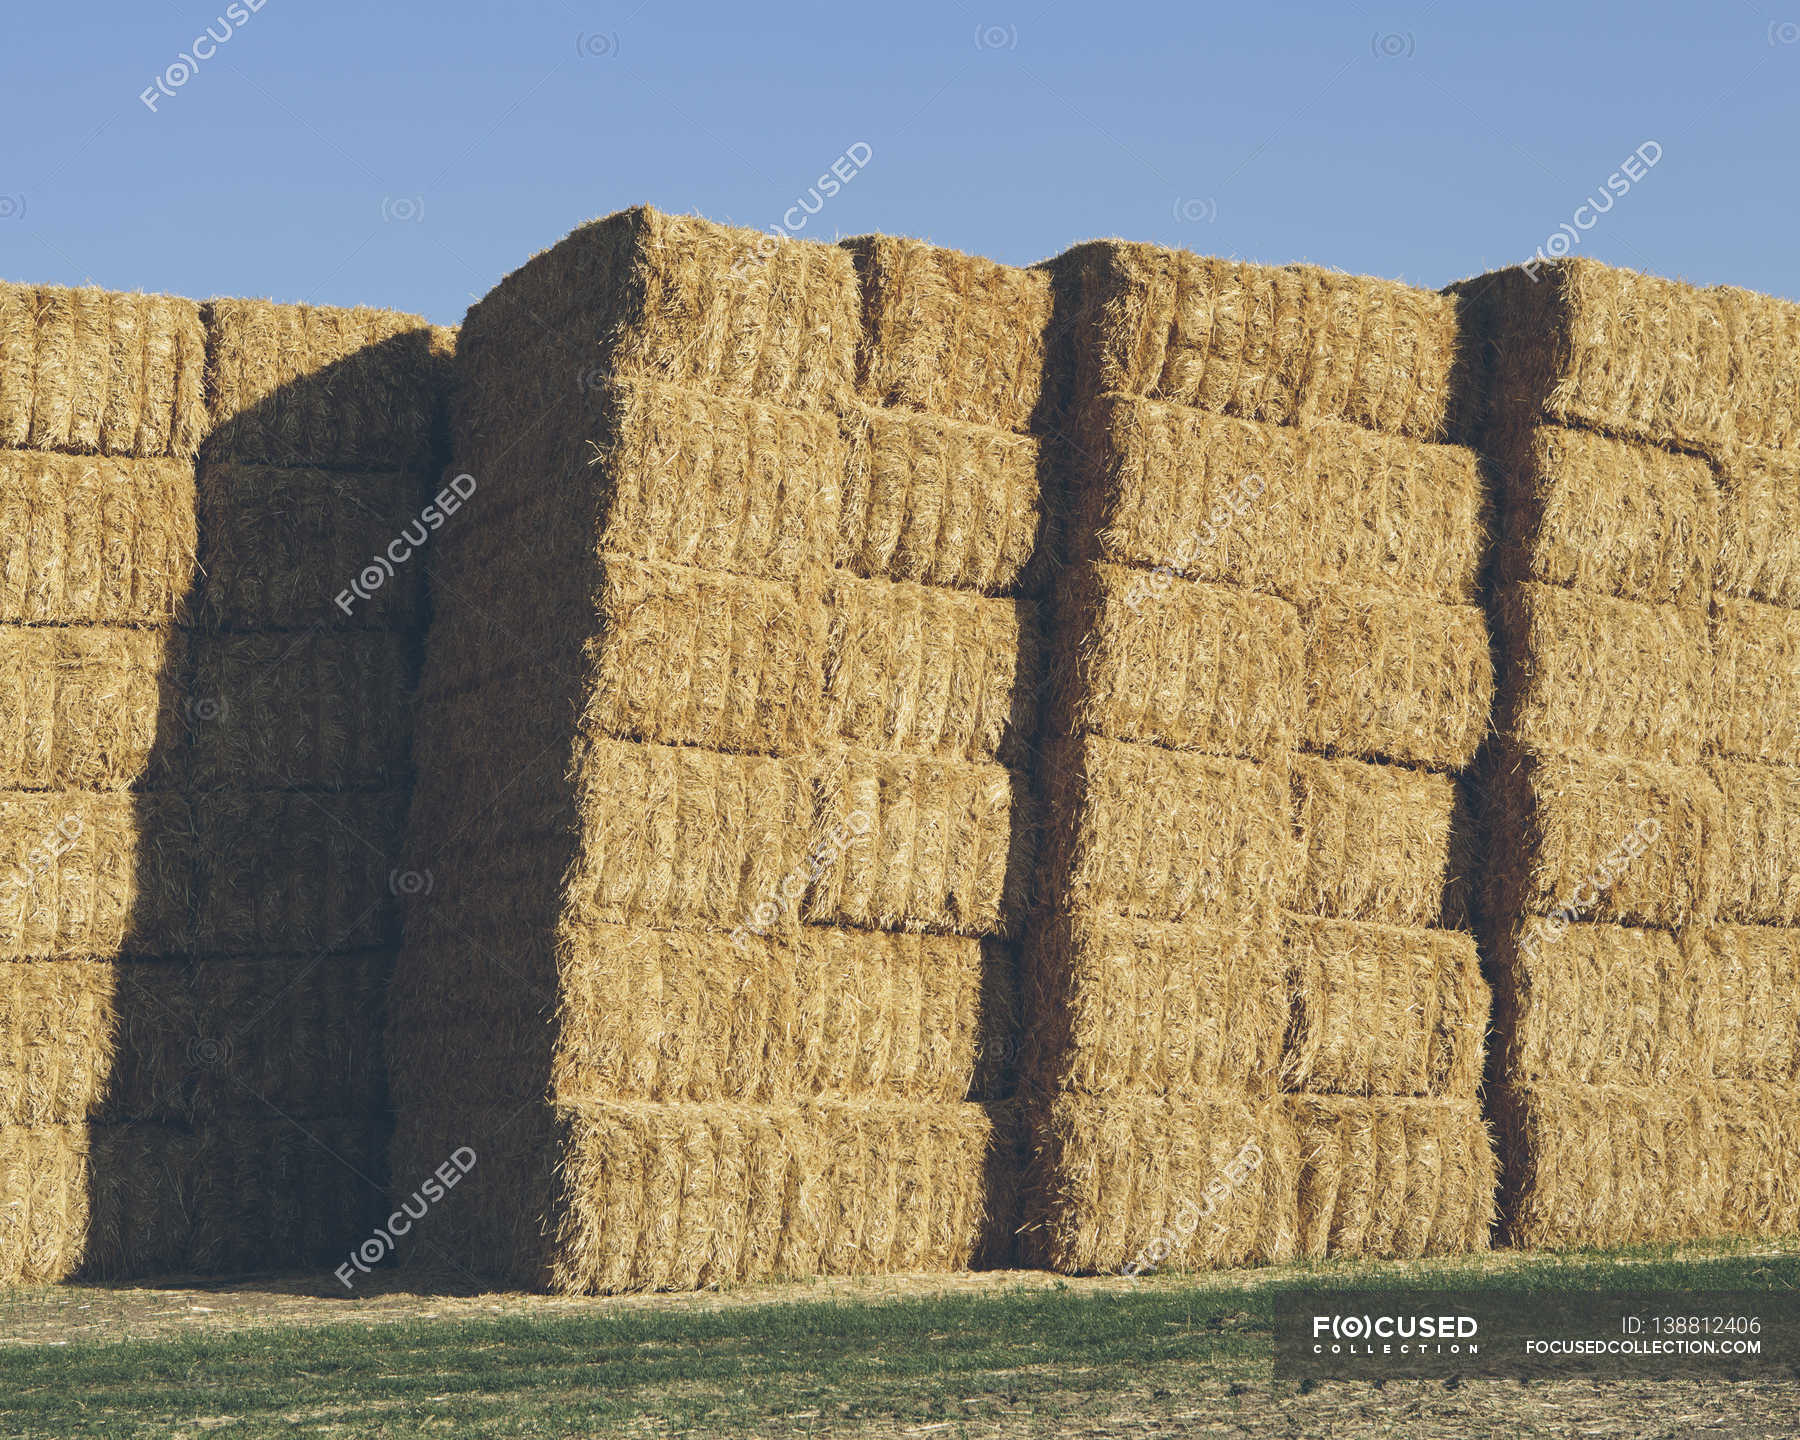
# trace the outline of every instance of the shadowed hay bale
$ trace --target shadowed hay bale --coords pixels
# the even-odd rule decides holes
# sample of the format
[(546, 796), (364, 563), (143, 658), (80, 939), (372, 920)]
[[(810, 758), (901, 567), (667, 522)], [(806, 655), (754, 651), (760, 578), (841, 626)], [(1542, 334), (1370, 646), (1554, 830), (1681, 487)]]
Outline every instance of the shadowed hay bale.
[(1078, 534), (1093, 533), (1100, 558), (1143, 567), (1169, 566), (1192, 578), (1227, 581), (1300, 599), (1319, 586), (1370, 586), (1452, 603), (1475, 601), (1486, 522), (1486, 495), (1475, 452), (1461, 447), (1422, 445), (1337, 422), (1297, 428), (1229, 418), (1131, 396), (1105, 394), (1077, 417), (1085, 461)]
[(1287, 1096), (1298, 1147), (1299, 1254), (1308, 1257), (1409, 1258), (1487, 1250), (1494, 1213), (1495, 1160), (1493, 1142), (1474, 1098), (1429, 1099)]
[(1289, 1014), (1286, 962), (1277, 914), (1266, 905), (1216, 923), (1180, 925), (1086, 914), (1054, 916), (1041, 924), (1026, 948), (1031, 1045), (1025, 1066), (1034, 1085), (1042, 1091), (1072, 1091), (1102, 1097), (1132, 1090), (1189, 1096), (1210, 1092), (1273, 1093)]
[(927, 415), (853, 406), (844, 417), (847, 457), (834, 563), (859, 575), (997, 593), (1033, 586), (1047, 522), (1042, 493), (1047, 458), (1039, 440)]
[[(313, 626), (407, 629), (422, 619), (425, 562), (418, 550), (437, 542), (420, 514), (434, 490), (422, 470), (354, 471), (244, 464), (210, 458), (201, 464), (197, 483), (200, 512), (203, 614), (207, 623), (238, 628), (293, 628)], [(413, 555), (391, 567), (387, 548), (397, 542)], [(374, 588), (366, 599), (350, 587)], [(336, 601), (346, 595), (349, 613)]]
[(1035, 600), (990, 598), (930, 586), (838, 577), (828, 587), (829, 636), (824, 655), (822, 736), (854, 746), (925, 754), (947, 759), (1018, 761), (1035, 732), (1045, 656)]
[(1741, 759), (1791, 766), (1800, 765), (1800, 613), (1784, 608), (1722, 598), (1715, 600), (1711, 617), (1711, 650), (1716, 669), (1715, 692), (1716, 731), (1712, 740), (1719, 753)]
[(1716, 587), (1727, 595), (1800, 609), (1800, 457), (1789, 453), (1739, 449), (1725, 459), (1720, 476), (1721, 537)]
[(438, 336), (418, 317), (384, 310), (279, 304), (257, 300), (221, 299), (203, 306), (209, 346), (207, 392), (213, 428), (206, 445), (207, 459), (278, 465), (322, 465), (356, 468), (408, 467), (430, 458), (449, 367)]
[(1724, 895), (1732, 857), (1728, 840), (1738, 812), (1705, 769), (1582, 753), (1520, 752), (1501, 757), (1487, 783), (1489, 849), (1487, 914), (1497, 925), (1563, 910), (1569, 918), (1671, 927), (1714, 918)]
[(194, 826), (185, 802), (172, 794), (138, 795), (78, 791), (0, 792), (0, 955), (49, 958), (162, 953), (179, 946), (187, 927), (194, 859)]
[(1046, 898), (1068, 913), (1091, 912), (1169, 921), (1204, 920), (1240, 913), (1251, 904), (1282, 900), (1290, 893), (1301, 857), (1289, 815), (1289, 777), (1285, 761), (1255, 762), (1190, 754), (1090, 737), (1057, 745), (1045, 758)]
[(121, 789), (142, 784), (165, 784), (174, 778), (170, 741), (181, 720), (181, 682), (185, 669), (186, 633), (164, 629), (0, 626), (0, 785), (30, 789)]
[(1455, 931), (1415, 929), (1288, 915), (1283, 928), (1293, 995), (1293, 1015), (1282, 1059), (1284, 1089), (1351, 1095), (1474, 1097), (1481, 1076), (1489, 1011), (1489, 990), (1481, 975), (1474, 937)]
[(1248, 419), (1289, 425), (1338, 420), (1416, 439), (1434, 440), (1446, 432), (1454, 405), (1460, 334), (1456, 299), (1393, 282), (1350, 276), (1302, 265), (1272, 268), (1136, 243), (1099, 240), (1068, 251), (1053, 264), (1079, 278), (1080, 296), (1076, 333), (1078, 396), (1122, 391)]
[(1229, 586), (1175, 579), (1159, 586), (1143, 572), (1111, 565), (1084, 565), (1060, 583), (1060, 647), (1055, 663), (1056, 700), (1052, 733), (1095, 733), (1118, 739), (1262, 759), (1290, 749), (1303, 703), (1304, 651), (1299, 615), (1287, 601)]
[(815, 850), (824, 851), (828, 836), (839, 832), (849, 837), (837, 858), (825, 858), (806, 902), (806, 917), (816, 922), (869, 928), (1011, 937), (1023, 918), (1035, 854), (1035, 825), (1025, 776), (1002, 766), (885, 755), (857, 749), (835, 749), (815, 759), (820, 815), (813, 835)]
[(1714, 653), (1704, 611), (1667, 604), (1645, 604), (1533, 583), (1500, 590), (1494, 610), (1505, 670), (1496, 705), (1495, 728), (1519, 744), (1548, 749), (1597, 751), (1631, 758), (1689, 764), (1698, 761), (1715, 726)]
[(1301, 617), (1305, 634), (1307, 708), (1302, 740), (1321, 751), (1457, 769), (1470, 763), (1488, 727), (1495, 683), (1485, 613), (1477, 606), (1454, 606), (1373, 591), (1343, 591), (1317, 597), (1303, 608)]
[(900, 236), (870, 235), (841, 242), (855, 260), (862, 291), (864, 335), (858, 362), (858, 391), (877, 404), (903, 407), (1004, 430), (1027, 431), (1042, 408), (1060, 399), (1060, 347), (1051, 333), (1052, 291), (1050, 274), (1042, 268), (1019, 269)]
[(1718, 913), (1720, 919), (1753, 924), (1800, 925), (1800, 770), (1724, 760), (1706, 767), (1722, 795), (1721, 878)]
[(1721, 501), (1710, 467), (1702, 460), (1581, 430), (1526, 424), (1506, 427), (1488, 442), (1498, 457), (1501, 526), (1496, 565), (1499, 582), (1536, 581), (1643, 602), (1704, 605), (1713, 586), (1721, 545)]
[(181, 460), (127, 460), (0, 450), (0, 622), (162, 624), (185, 619), (196, 572), (196, 521), (193, 465)]
[(1447, 920), (1446, 889), (1461, 882), (1453, 864), (1453, 831), (1457, 821), (1456, 781), (1449, 775), (1375, 763), (1298, 755), (1291, 760), (1294, 819), (1303, 855), (1292, 907), (1302, 913), (1403, 926), (1433, 925)]
[(204, 398), (206, 343), (199, 307), (194, 301), (164, 296), (0, 283), (0, 447), (123, 455), (192, 457), (201, 442), (207, 424)]
[(1035, 1263), (1066, 1273), (1201, 1269), (1292, 1259), (1296, 1240), (1295, 1186), (1297, 1159), (1293, 1130), (1280, 1100), (1250, 1101), (1237, 1094), (1218, 1092), (1202, 1097), (1119, 1096), (1102, 1099), (1066, 1094), (1050, 1101), (1035, 1123), (1037, 1229), (1023, 1237)]

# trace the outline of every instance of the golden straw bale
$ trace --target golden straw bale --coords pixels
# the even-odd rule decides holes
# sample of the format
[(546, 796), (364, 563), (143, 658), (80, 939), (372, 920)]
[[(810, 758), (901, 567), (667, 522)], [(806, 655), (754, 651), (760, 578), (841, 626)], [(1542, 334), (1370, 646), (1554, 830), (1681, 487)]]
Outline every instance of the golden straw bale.
[(1721, 849), (1723, 873), (1717, 914), (1720, 919), (1751, 924), (1800, 925), (1800, 769), (1719, 760), (1707, 767), (1723, 798)]
[(1210, 1095), (1169, 1098), (1128, 1094), (1100, 1098), (1068, 1093), (1051, 1100), (1034, 1120), (1033, 1229), (1023, 1239), (1034, 1263), (1065, 1273), (1203, 1269), (1291, 1259), (1295, 1250), (1297, 1153), (1291, 1124), (1280, 1099), (1256, 1101), (1223, 1090)]
[(111, 458), (0, 450), (0, 622), (73, 624), (164, 624), (186, 618), (196, 574), (195, 467), (184, 460)]
[(1479, 607), (1445, 604), (1375, 591), (1338, 591), (1320, 596), (1303, 607), (1307, 701), (1302, 740), (1308, 747), (1327, 752), (1444, 768), (1459, 768), (1470, 763), (1488, 728), (1494, 685), (1486, 616)]
[(1041, 268), (1019, 269), (904, 237), (871, 234), (840, 242), (854, 258), (862, 288), (864, 333), (858, 366), (858, 392), (876, 404), (903, 407), (1004, 430), (1026, 432), (1044, 409), (1057, 404), (1059, 347), (1051, 334), (1052, 292), (1050, 273)]
[(1495, 727), (1518, 744), (1549, 749), (1598, 751), (1631, 758), (1690, 765), (1699, 760), (1713, 726), (1715, 654), (1704, 611), (1670, 604), (1648, 604), (1528, 582), (1501, 590), (1494, 607), (1495, 623), (1506, 664), (1496, 706)]
[[(71, 1278), (81, 1269), (89, 1237), (92, 1168), (88, 1125), (38, 1125), (0, 1122), (0, 1193), (8, 1197), (0, 1207), (0, 1288), (49, 1284)], [(116, 1148), (106, 1159), (123, 1158)]]
[(168, 783), (179, 777), (175, 744), (182, 721), (181, 702), (188, 635), (177, 630), (74, 626), (35, 627), (0, 625), (0, 785), (30, 789), (115, 789)]
[(1217, 1092), (1273, 1093), (1289, 1014), (1287, 968), (1277, 913), (1267, 905), (1205, 925), (1163, 923), (1090, 914), (1052, 916), (1041, 922), (1026, 949), (1030, 1048), (1025, 1068), (1036, 1087), (1105, 1097), (1132, 1090), (1163, 1094)]
[(1718, 1087), (1717, 1122), (1724, 1174), (1723, 1231), (1744, 1235), (1787, 1238), (1800, 1228), (1800, 1101), (1791, 1085), (1727, 1085)]
[(888, 411), (857, 405), (843, 419), (847, 449), (835, 563), (859, 575), (909, 581), (998, 594), (1031, 587), (1037, 575), (1047, 520), (1042, 492), (1049, 458), (1040, 440), (910, 411)]
[(1721, 535), (1716, 587), (1727, 595), (1800, 609), (1800, 457), (1793, 453), (1739, 448), (1726, 456), (1719, 475)]
[(1402, 926), (1432, 925), (1448, 920), (1446, 891), (1463, 881), (1454, 864), (1458, 798), (1454, 779), (1449, 775), (1384, 764), (1298, 755), (1291, 760), (1294, 819), (1304, 857), (1291, 905), (1301, 913)]
[(1495, 1161), (1493, 1143), (1475, 1099), (1292, 1096), (1286, 1098), (1297, 1140), (1299, 1253), (1307, 1257), (1409, 1258), (1486, 1250), (1494, 1214)]
[(851, 745), (960, 760), (1017, 762), (1035, 732), (1045, 656), (1035, 600), (995, 598), (915, 584), (838, 576), (828, 587), (829, 636), (824, 655), (822, 737)]
[(1715, 733), (1711, 738), (1718, 753), (1734, 758), (1790, 766), (1800, 765), (1800, 613), (1786, 608), (1720, 597), (1714, 601), (1711, 618), (1711, 651), (1715, 666)]
[(1281, 1064), (1283, 1088), (1328, 1094), (1474, 1097), (1481, 1075), (1489, 1013), (1489, 990), (1481, 975), (1474, 937), (1457, 931), (1420, 929), (1288, 915), (1283, 926), (1294, 1008)]
[(1713, 1077), (1725, 1081), (1751, 1081), (1790, 1086), (1800, 1081), (1800, 929), (1785, 926), (1719, 925), (1692, 928), (1682, 934), (1682, 949), (1691, 956), (1688, 971), (1699, 979), (1694, 994), (1713, 1031), (1709, 1038)]
[(71, 959), (54, 961), (0, 959), (0, 1128), (18, 1126), (34, 1127), (86, 1119), (108, 1090), (115, 1063), (116, 990), (117, 961)]
[(96, 288), (35, 287), (0, 282), (0, 447), (131, 456), (194, 456), (207, 426), (204, 392), (207, 346), (199, 306), (193, 301), (160, 295), (109, 292)]
[(807, 919), (862, 927), (1005, 937), (1015, 934), (1027, 904), (1036, 837), (1026, 776), (997, 764), (955, 762), (837, 747), (821, 753), (814, 762), (819, 790), (819, 818), (813, 838), (819, 873), (806, 902)]

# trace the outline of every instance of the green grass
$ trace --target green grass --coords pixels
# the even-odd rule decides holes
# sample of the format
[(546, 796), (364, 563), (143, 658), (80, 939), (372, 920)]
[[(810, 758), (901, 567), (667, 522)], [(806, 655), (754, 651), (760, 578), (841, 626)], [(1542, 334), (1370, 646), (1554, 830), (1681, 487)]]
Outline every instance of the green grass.
[[(1283, 1286), (1571, 1290), (1622, 1280), (1617, 1257), (1589, 1257), (1423, 1274), (1409, 1267), (1290, 1267), (1238, 1285), (1153, 1278), (1126, 1289), (1071, 1285), (880, 1302), (804, 1301), (714, 1309), (596, 1306), (591, 1310), (451, 1321), (338, 1322), (280, 1329), (224, 1329), (174, 1338), (0, 1347), (0, 1434), (83, 1436), (336, 1433), (375, 1436), (429, 1433), (523, 1436), (630, 1433), (799, 1433), (947, 1424), (940, 1434), (1026, 1415), (1107, 1415), (1128, 1395), (1150, 1414), (1172, 1398), (1268, 1391), (1271, 1304)], [(1640, 1251), (1628, 1277), (1632, 1289), (1800, 1287), (1800, 1258), (1749, 1256), (1677, 1261)]]

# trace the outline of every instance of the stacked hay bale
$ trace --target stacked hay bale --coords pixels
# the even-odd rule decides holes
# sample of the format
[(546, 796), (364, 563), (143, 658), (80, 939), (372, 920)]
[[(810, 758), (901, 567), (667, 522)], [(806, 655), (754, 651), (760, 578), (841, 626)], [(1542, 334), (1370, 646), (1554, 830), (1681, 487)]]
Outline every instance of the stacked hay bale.
[(1503, 467), (1505, 518), (1493, 605), (1506, 663), (1488, 815), (1495, 869), (1485, 918), (1498, 998), (1495, 1094), (1505, 1161), (1504, 1209), (1511, 1238), (1524, 1245), (1610, 1244), (1719, 1234), (1791, 1232), (1800, 1221), (1799, 936), (1790, 870), (1800, 827), (1800, 633), (1792, 584), (1800, 419), (1793, 358), (1800, 350), (1800, 308), (1732, 289), (1700, 290), (1579, 261), (1475, 281), (1496, 355), (1489, 446)]
[(1062, 1270), (1214, 1265), (1306, 1254), (1415, 1254), (1485, 1245), (1491, 1202), (1491, 1150), (1476, 1100), (1488, 999), (1453, 886), (1454, 771), (1469, 761), (1485, 726), (1491, 681), (1482, 613), (1472, 603), (1483, 538), (1482, 489), (1472, 451), (1440, 444), (1461, 385), (1456, 308), (1443, 297), (1305, 268), (1268, 270), (1134, 244), (1080, 246), (1056, 264), (1076, 308), (1076, 485), (1070, 571), (1059, 580), (1052, 711), (1046, 728), (1047, 858), (1028, 959), (1032, 998), (1035, 1243), (1042, 1262)]

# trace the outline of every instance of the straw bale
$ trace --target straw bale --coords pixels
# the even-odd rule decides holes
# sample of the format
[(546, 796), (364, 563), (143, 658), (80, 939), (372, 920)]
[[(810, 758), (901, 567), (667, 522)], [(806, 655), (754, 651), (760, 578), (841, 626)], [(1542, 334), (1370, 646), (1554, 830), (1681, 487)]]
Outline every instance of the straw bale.
[(84, 1119), (107, 1091), (114, 1064), (116, 962), (92, 960), (41, 961), (0, 959), (0, 1128), (15, 1126), (35, 1127)]
[[(980, 941), (981, 961), (973, 1070), (965, 1098), (982, 1103), (1010, 1101), (1019, 1089), (1022, 1063), (1035, 1044), (1027, 1039), (1025, 1031), (1025, 998), (1018, 945), (987, 937)], [(1022, 1151), (1013, 1164), (1015, 1186), (1022, 1173), (1023, 1162)], [(1015, 1137), (1022, 1145), (1025, 1134), (1019, 1127)]]
[(1487, 1250), (1494, 1213), (1495, 1160), (1492, 1139), (1474, 1099), (1367, 1098), (1295, 1096), (1286, 1098), (1298, 1143), (1298, 1252), (1305, 1257), (1411, 1258)]
[(1710, 468), (1703, 460), (1590, 432), (1553, 425), (1519, 424), (1503, 427), (1488, 441), (1498, 460), (1501, 523), (1496, 568), (1499, 582), (1536, 581), (1643, 602), (1704, 605), (1714, 584), (1721, 548), (1721, 499)]
[(1060, 646), (1054, 670), (1057, 694), (1054, 733), (1096, 733), (1109, 738), (1260, 759), (1291, 749), (1304, 701), (1304, 648), (1300, 616), (1287, 601), (1225, 585), (1174, 579), (1163, 589), (1147, 587), (1144, 572), (1100, 563), (1083, 567), (1061, 582)]
[[(884, 929), (1008, 937), (1016, 933), (1026, 907), (1037, 837), (1026, 776), (998, 764), (956, 762), (839, 748), (822, 752), (815, 762), (820, 813), (813, 835), (814, 853), (821, 856), (820, 872), (805, 901), (807, 918), (822, 923)], [(825, 853), (832, 835), (848, 836), (834, 858)]]
[(33, 623), (162, 624), (185, 619), (196, 572), (195, 470), (190, 462), (164, 459), (119, 459), (0, 450), (0, 621)]
[(1792, 1086), (1729, 1085), (1718, 1086), (1717, 1120), (1723, 1153), (1725, 1232), (1744, 1235), (1787, 1238), (1800, 1229), (1800, 1101)]
[(1217, 1092), (1205, 1097), (1058, 1095), (1035, 1120), (1036, 1167), (1032, 1179), (1034, 1229), (1023, 1238), (1034, 1262), (1065, 1273), (1204, 1269), (1292, 1259), (1298, 1226), (1295, 1201), (1298, 1160), (1292, 1126), (1280, 1100), (1252, 1101), (1233, 1093)]
[(411, 467), (429, 460), (434, 447), (448, 378), (448, 360), (430, 326), (417, 317), (385, 310), (280, 304), (250, 299), (219, 299), (202, 307), (209, 345), (207, 394), (212, 425), (205, 452), (208, 459), (281, 466), (320, 465), (358, 469)]
[(888, 411), (857, 405), (843, 419), (847, 452), (834, 563), (861, 576), (916, 582), (997, 594), (1031, 588), (1038, 577), (1048, 521), (1044, 493), (1050, 458), (1041, 441), (931, 415)]
[(169, 296), (0, 283), (0, 447), (144, 457), (157, 456), (192, 457), (199, 446), (207, 426), (204, 393), (207, 342), (197, 303)]
[(1294, 1010), (1281, 1063), (1283, 1088), (1326, 1094), (1473, 1098), (1481, 1076), (1490, 1007), (1473, 937), (1457, 931), (1418, 929), (1290, 915), (1283, 924)]
[(1528, 582), (1500, 590), (1494, 609), (1505, 673), (1496, 704), (1495, 727), (1516, 743), (1539, 748), (1598, 751), (1630, 758), (1690, 765), (1699, 760), (1713, 727), (1715, 654), (1704, 611), (1670, 604), (1646, 604)]
[(1308, 747), (1327, 752), (1443, 768), (1459, 768), (1470, 763), (1488, 728), (1494, 687), (1486, 614), (1477, 606), (1452, 605), (1374, 591), (1337, 591), (1318, 597), (1303, 608), (1307, 704), (1302, 740)]
[(88, 1129), (85, 1125), (35, 1126), (0, 1121), (0, 1193), (8, 1197), (0, 1207), (0, 1288), (48, 1284), (71, 1278), (80, 1267), (87, 1238), (91, 1172)]
[(1060, 347), (1051, 329), (1053, 306), (1051, 275), (1043, 268), (1019, 269), (904, 237), (873, 234), (840, 242), (854, 258), (863, 292), (863, 339), (858, 361), (858, 392), (876, 404), (903, 407), (1004, 430), (1026, 432), (1060, 401)]
[(1800, 925), (1800, 770), (1721, 760), (1707, 767), (1722, 796), (1721, 875), (1718, 918), (1750, 924)]
[(1301, 264), (1272, 268), (1136, 243), (1098, 240), (1065, 253), (1054, 265), (1077, 278), (1080, 296), (1076, 333), (1076, 390), (1081, 397), (1115, 390), (1278, 425), (1339, 420), (1414, 439), (1433, 440), (1445, 434), (1461, 399), (1459, 302), (1454, 298), (1382, 280), (1344, 275)]
[(1800, 609), (1800, 457), (1790, 453), (1739, 448), (1726, 457), (1719, 475), (1721, 531), (1716, 587), (1726, 595)]
[(1081, 534), (1092, 533), (1100, 558), (1147, 568), (1169, 567), (1192, 578), (1225, 581), (1301, 599), (1319, 587), (1342, 585), (1378, 588), (1453, 603), (1476, 601), (1487, 516), (1485, 487), (1474, 452), (1462, 447), (1420, 444), (1332, 421), (1299, 428), (1231, 418), (1128, 395), (1104, 395), (1077, 417), (1083, 454)]
[(1206, 921), (1238, 913), (1256, 903), (1278, 902), (1290, 893), (1302, 857), (1289, 815), (1289, 776), (1285, 761), (1255, 762), (1168, 751), (1157, 747), (1088, 738), (1060, 744), (1047, 755), (1042, 780), (1046, 794), (1046, 895), (1063, 909), (1168, 921)]
[(1684, 931), (1681, 946), (1691, 957), (1687, 971), (1696, 977), (1695, 1002), (1708, 1022), (1712, 1076), (1723, 1081), (1749, 1081), (1791, 1086), (1800, 1081), (1800, 931), (1791, 927), (1718, 925)]
[(828, 588), (829, 635), (824, 655), (822, 736), (854, 746), (915, 753), (953, 760), (1017, 762), (1034, 733), (1044, 665), (1043, 641), (1034, 600), (994, 598), (909, 583), (839, 577)]
[(1500, 757), (1487, 784), (1490, 845), (1487, 915), (1498, 924), (1533, 916), (1563, 916), (1548, 922), (1552, 933), (1570, 918), (1672, 927), (1718, 914), (1732, 861), (1731, 830), (1742, 826), (1738, 809), (1704, 769), (1575, 752), (1520, 752)]
[(187, 637), (182, 631), (100, 627), (29, 627), (0, 625), (0, 785), (25, 789), (116, 789), (169, 782), (175, 775), (172, 740), (180, 719), (180, 700)]
[(1711, 618), (1711, 653), (1716, 666), (1713, 744), (1719, 753), (1739, 759), (1791, 766), (1800, 765), (1800, 614), (1786, 608), (1720, 597), (1714, 601)]
[(1025, 1069), (1038, 1089), (1104, 1097), (1134, 1090), (1163, 1095), (1216, 1092), (1273, 1093), (1289, 1016), (1287, 968), (1277, 913), (1264, 906), (1206, 925), (1162, 923), (1089, 914), (1052, 916), (1041, 923), (1027, 947), (1030, 1049)]
[(1457, 864), (1456, 831), (1463, 824), (1455, 780), (1449, 775), (1369, 762), (1298, 755), (1291, 760), (1294, 819), (1303, 855), (1292, 907), (1302, 913), (1403, 926), (1423, 926), (1446, 922), (1456, 908), (1445, 892), (1464, 883)]

